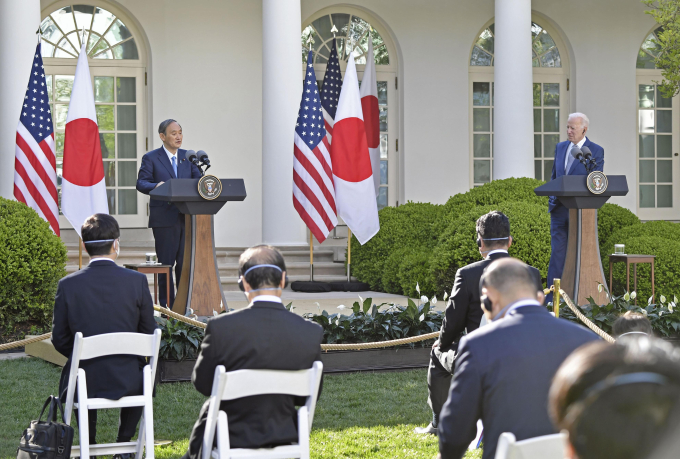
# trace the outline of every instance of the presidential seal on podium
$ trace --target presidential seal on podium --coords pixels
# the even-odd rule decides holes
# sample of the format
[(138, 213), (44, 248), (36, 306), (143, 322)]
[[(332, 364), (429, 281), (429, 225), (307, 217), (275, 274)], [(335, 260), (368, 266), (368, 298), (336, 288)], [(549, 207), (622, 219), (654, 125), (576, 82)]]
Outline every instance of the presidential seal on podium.
[(586, 183), (589, 191), (594, 194), (601, 194), (605, 192), (608, 186), (608, 181), (607, 177), (603, 172), (599, 171), (592, 171), (587, 177)]
[(198, 191), (200, 196), (207, 200), (213, 200), (220, 196), (222, 189), (222, 184), (220, 180), (216, 177), (212, 175), (204, 175), (199, 179), (198, 184)]

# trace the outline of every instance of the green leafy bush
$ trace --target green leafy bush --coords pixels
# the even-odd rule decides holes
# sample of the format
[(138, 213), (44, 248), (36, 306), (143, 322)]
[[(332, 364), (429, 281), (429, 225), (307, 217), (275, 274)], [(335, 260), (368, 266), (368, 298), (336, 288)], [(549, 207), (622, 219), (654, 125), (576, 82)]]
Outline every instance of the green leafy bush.
[(620, 231), (623, 228), (629, 227), (641, 223), (640, 220), (634, 213), (627, 209), (617, 205), (609, 203), (605, 203), (603, 207), (598, 210), (598, 239), (600, 247), (603, 247), (609, 240), (613, 233)]
[[(431, 272), (429, 268), (432, 249), (421, 248), (406, 253), (402, 259), (398, 262), (399, 264), (398, 278), (403, 294), (410, 297), (418, 297), (422, 294), (428, 296), (436, 294), (436, 286)], [(419, 286), (420, 293), (416, 291), (416, 286)]]
[(172, 359), (180, 361), (187, 359), (196, 359), (204, 336), (204, 330), (200, 328), (187, 324), (174, 319), (168, 319), (161, 317), (155, 317), (156, 322), (162, 331), (162, 337), (159, 352), (159, 357), (163, 359)]
[(52, 232), (48, 223), (39, 216), (34, 210), (19, 202), (0, 198), (0, 327), (13, 328), (19, 323), (29, 322), (39, 327), (47, 327), (51, 323), (54, 302), (58, 281), (65, 275), (66, 249), (61, 239)]
[(373, 290), (384, 291), (382, 282), (384, 265), (388, 258), (394, 251), (404, 248), (414, 249), (422, 247), (433, 248), (437, 241), (438, 233), (432, 228), (435, 223), (441, 220), (443, 206), (426, 203), (416, 203), (410, 202), (398, 207), (385, 207), (379, 212), (380, 224), (380, 230), (372, 239), (362, 246), (356, 238), (352, 238), (351, 247), (352, 251), (351, 255), (352, 275), (363, 282), (368, 283)]
[(545, 280), (550, 256), (550, 217), (543, 204), (532, 202), (512, 202), (508, 201), (499, 204), (475, 207), (461, 216), (446, 228), (430, 260), (430, 269), (436, 284), (436, 290), (438, 294), (451, 291), (457, 269), (482, 259), (476, 244), (476, 219), (492, 210), (497, 210), (509, 217), (513, 242), (509, 254), (537, 268)]
[[(387, 308), (380, 309), (385, 303), (378, 305), (372, 303), (372, 298), (367, 298), (361, 302), (354, 302), (351, 315), (347, 316), (341, 313), (331, 314), (324, 310), (321, 314), (305, 314), (304, 317), (321, 325), (324, 331), (323, 344), (336, 344), (373, 342), (384, 341), (422, 335), (438, 331), (441, 327), (443, 312), (433, 311), (429, 301), (418, 306), (409, 298), (407, 307), (392, 304)], [(424, 342), (412, 343), (411, 347), (415, 345), (428, 346), (428, 342)]]
[(408, 248), (402, 248), (393, 251), (391, 255), (388, 257), (383, 266), (382, 285), (385, 292), (401, 295), (403, 291), (399, 278), (399, 272), (402, 261), (406, 255), (412, 252), (412, 249)]

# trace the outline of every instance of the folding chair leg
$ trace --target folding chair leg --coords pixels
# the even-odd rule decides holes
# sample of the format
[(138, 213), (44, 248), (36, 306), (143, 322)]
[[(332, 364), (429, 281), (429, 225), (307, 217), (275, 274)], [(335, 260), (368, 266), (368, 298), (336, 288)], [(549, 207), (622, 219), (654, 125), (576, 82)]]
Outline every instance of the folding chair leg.
[(299, 444), (301, 452), (300, 459), (310, 459), (309, 428), (309, 414), (306, 406), (304, 406), (299, 409), (298, 414), (298, 424)]
[(144, 369), (144, 392), (145, 404), (144, 408), (143, 421), (145, 425), (146, 453), (146, 459), (154, 459), (154, 439), (153, 416), (152, 384), (150, 367), (146, 366)]
[[(218, 451), (219, 459), (228, 459), (230, 456), (230, 448), (229, 433), (227, 417), (225, 411), (219, 411), (218, 415), (217, 428), (217, 446)], [(213, 445), (210, 445), (211, 450)]]
[(78, 411), (80, 454), (81, 459), (89, 459), (89, 418), (87, 404), (87, 400), (86, 379), (84, 371), (81, 368), (78, 375), (78, 385), (77, 389), (78, 393), (78, 403), (79, 407)]
[(135, 457), (141, 459), (144, 448), (145, 442), (145, 415), (143, 414), (140, 421)]

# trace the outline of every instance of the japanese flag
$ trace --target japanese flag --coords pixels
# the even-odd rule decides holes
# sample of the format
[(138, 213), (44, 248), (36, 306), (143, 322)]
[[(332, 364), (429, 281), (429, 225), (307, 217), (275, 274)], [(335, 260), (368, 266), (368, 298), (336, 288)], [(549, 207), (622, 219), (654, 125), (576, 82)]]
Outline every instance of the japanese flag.
[(368, 52), (366, 58), (366, 65), (360, 90), (361, 100), (367, 143), (369, 150), (376, 197), (378, 197), (380, 181), (380, 133), (379, 110), (376, 73), (373, 49), (372, 38), (369, 33), (368, 40)]

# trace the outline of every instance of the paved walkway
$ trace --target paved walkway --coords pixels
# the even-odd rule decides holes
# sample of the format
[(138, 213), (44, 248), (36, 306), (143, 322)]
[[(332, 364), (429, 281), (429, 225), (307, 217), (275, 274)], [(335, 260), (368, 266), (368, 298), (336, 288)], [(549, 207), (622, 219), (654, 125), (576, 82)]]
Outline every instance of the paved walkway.
[(23, 358), (27, 358), (31, 357), (24, 352), (17, 352), (15, 353), (0, 353), (0, 360), (9, 360)]

